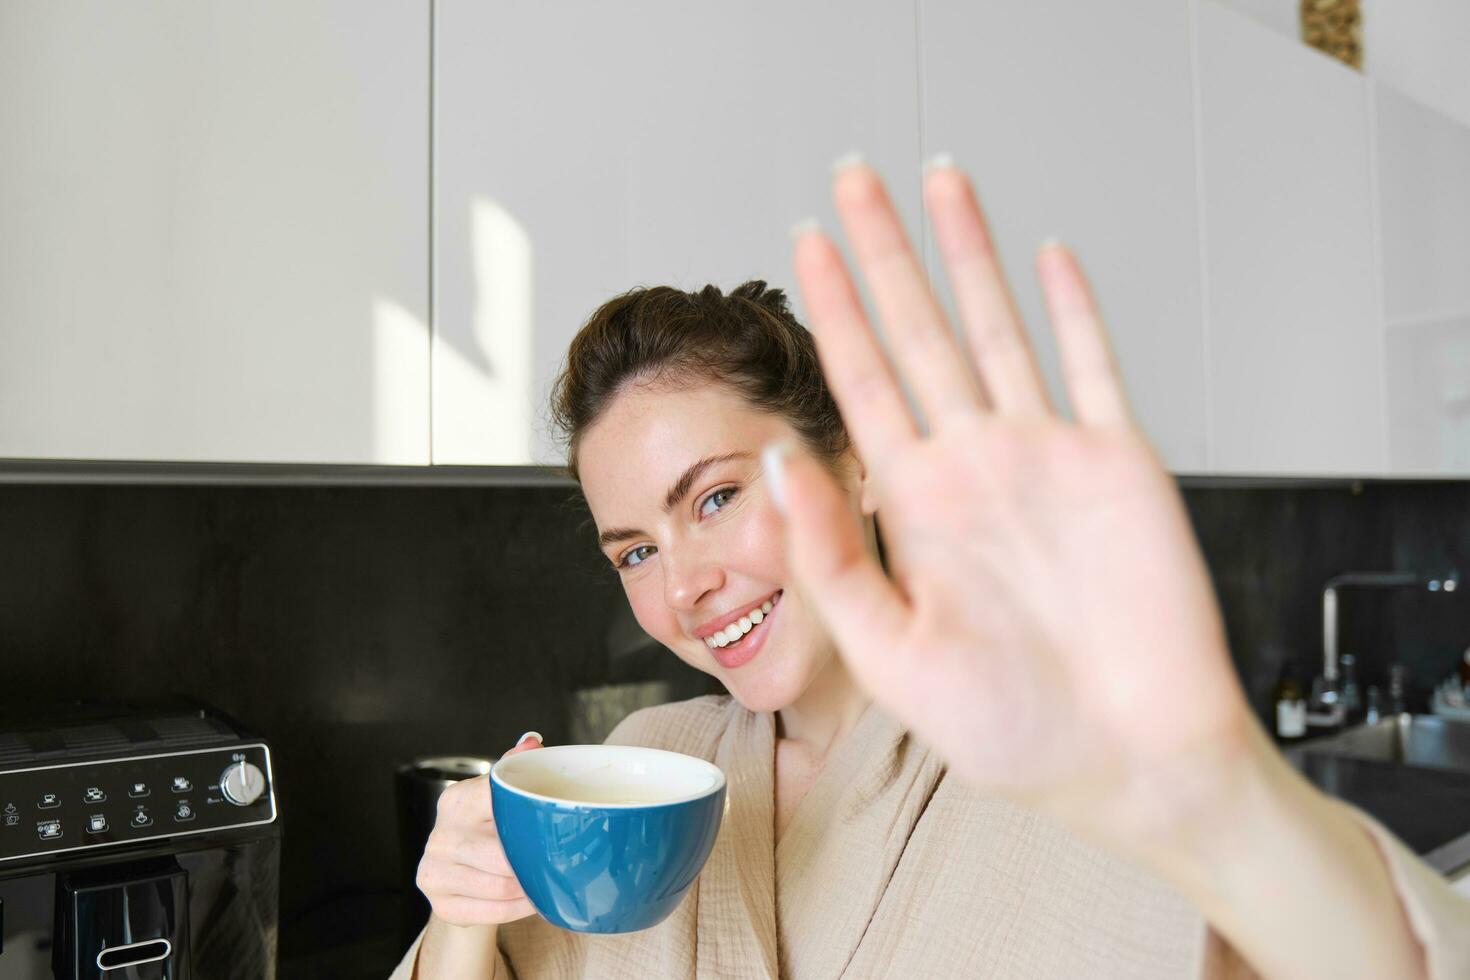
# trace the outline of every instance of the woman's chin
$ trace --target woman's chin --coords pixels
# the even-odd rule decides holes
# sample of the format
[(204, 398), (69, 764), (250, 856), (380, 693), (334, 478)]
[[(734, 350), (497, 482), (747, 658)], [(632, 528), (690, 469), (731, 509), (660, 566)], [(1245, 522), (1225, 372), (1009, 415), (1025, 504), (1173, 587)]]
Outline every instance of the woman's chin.
[(781, 711), (795, 703), (804, 687), (797, 679), (788, 676), (770, 677), (742, 677), (736, 682), (727, 676), (720, 678), (733, 698), (746, 709), (756, 713)]

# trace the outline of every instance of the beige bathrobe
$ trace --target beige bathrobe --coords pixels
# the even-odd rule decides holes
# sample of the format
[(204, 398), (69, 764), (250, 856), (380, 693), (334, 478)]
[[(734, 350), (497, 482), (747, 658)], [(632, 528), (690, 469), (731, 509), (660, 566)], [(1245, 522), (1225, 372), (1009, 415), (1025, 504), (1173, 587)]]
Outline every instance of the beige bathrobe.
[[(941, 762), (877, 708), (870, 708), (823, 768), (779, 841), (774, 839), (774, 721), (770, 714), (752, 714), (727, 697), (709, 697), (637, 712), (622, 723), (608, 741), (670, 749), (714, 761), (727, 774), (729, 809), (709, 861), (688, 896), (668, 919), (644, 933), (588, 937), (559, 930), (535, 916), (500, 928), (496, 979), (591, 978), (606, 980), (701, 977), (812, 980), (879, 977), (1112, 978), (1225, 978), (1254, 976), (1181, 897), (1143, 871), (1087, 845), (1042, 817), (947, 779)], [(1434, 980), (1470, 977), (1470, 903), (1453, 894), (1436, 874), (1372, 821), (1361, 817), (1389, 863), (1414, 928), (1427, 948)], [(411, 980), (418, 949), (417, 941), (389, 980)]]

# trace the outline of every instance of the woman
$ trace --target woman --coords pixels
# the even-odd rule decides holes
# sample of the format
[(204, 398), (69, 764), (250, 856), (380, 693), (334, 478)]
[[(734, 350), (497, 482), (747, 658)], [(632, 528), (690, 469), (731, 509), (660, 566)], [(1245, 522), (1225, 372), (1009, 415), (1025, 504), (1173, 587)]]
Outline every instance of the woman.
[[(1069, 254), (1044, 246), (1037, 260), (1077, 424), (1061, 422), (1050, 408), (966, 180), (945, 161), (926, 176), (925, 198), (974, 356), (972, 363), (955, 347), (876, 175), (857, 162), (838, 172), (837, 207), (928, 432), (921, 436), (831, 242), (810, 228), (796, 236), (796, 267), (831, 391), (780, 295), (751, 283), (732, 294), (637, 291), (603, 306), (574, 341), (558, 392), (558, 414), (571, 436), (571, 463), (640, 624), (679, 656), (723, 681), (734, 697), (665, 706), (631, 716), (612, 738), (713, 758), (730, 776), (730, 815), (698, 885), (670, 919), (643, 934), (586, 938), (534, 919), (498, 848), (483, 782), (448, 792), (419, 872), (435, 916), (395, 977), (896, 976), (1168, 977), (1245, 975), (1402, 977), (1470, 975), (1465, 906), (1380, 827), (1318, 794), (1287, 767), (1255, 726), (1228, 664), (1220, 621), (1176, 492), (1129, 419), (1089, 294)], [(878, 568), (871, 516), (881, 508), (892, 577)]]

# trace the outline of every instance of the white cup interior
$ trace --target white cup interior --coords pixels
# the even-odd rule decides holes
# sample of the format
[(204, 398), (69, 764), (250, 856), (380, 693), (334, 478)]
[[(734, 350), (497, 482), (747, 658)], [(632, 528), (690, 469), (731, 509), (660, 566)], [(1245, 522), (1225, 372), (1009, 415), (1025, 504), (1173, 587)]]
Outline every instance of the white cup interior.
[(502, 786), (525, 795), (563, 803), (593, 805), (600, 807), (645, 806), (683, 802), (709, 795), (725, 785), (723, 771), (709, 762), (679, 753), (641, 747), (601, 745), (567, 745), (530, 750), (500, 760), (492, 770), (492, 778)]

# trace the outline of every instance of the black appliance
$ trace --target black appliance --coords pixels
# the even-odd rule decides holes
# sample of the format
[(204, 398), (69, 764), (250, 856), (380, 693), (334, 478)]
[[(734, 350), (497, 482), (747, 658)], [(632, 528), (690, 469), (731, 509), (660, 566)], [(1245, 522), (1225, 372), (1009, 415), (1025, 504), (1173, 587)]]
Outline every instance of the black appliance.
[(193, 702), (168, 700), (143, 703), (0, 707), (0, 980), (274, 980), (276, 968), (280, 833), (269, 746), (223, 714)]

